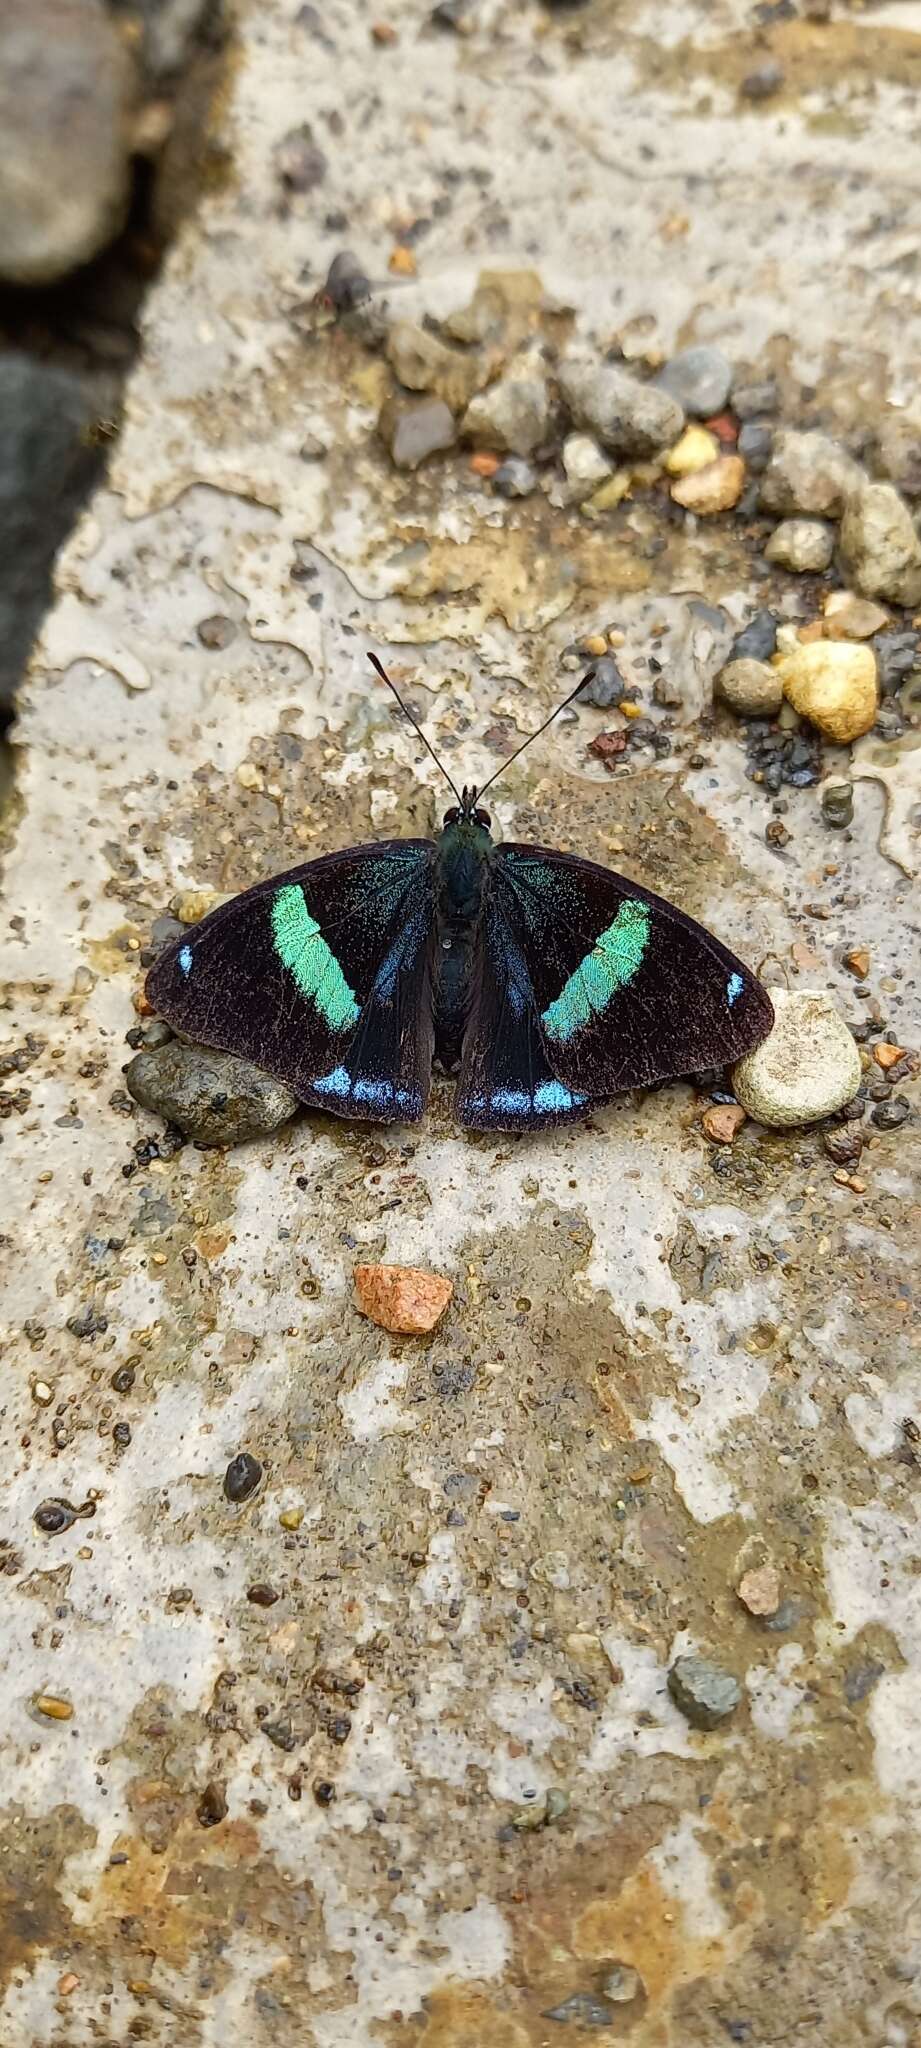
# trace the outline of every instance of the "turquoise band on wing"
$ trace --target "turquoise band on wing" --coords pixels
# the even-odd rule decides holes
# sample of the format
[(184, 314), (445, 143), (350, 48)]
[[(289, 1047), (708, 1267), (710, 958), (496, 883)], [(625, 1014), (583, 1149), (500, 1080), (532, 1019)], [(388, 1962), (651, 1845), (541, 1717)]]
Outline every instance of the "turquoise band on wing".
[(564, 1044), (572, 1039), (580, 1029), (606, 1008), (616, 993), (630, 984), (640, 970), (648, 946), (651, 914), (649, 906), (639, 899), (627, 899), (622, 903), (612, 924), (601, 934), (593, 948), (571, 975), (558, 996), (543, 1012), (541, 1021), (549, 1038)]
[(271, 917), (274, 947), (278, 957), (291, 974), (299, 993), (314, 1004), (332, 1031), (343, 1031), (357, 1024), (360, 1013), (353, 991), (348, 984), (336, 959), (309, 910), (301, 886), (290, 884), (277, 890), (272, 902)]

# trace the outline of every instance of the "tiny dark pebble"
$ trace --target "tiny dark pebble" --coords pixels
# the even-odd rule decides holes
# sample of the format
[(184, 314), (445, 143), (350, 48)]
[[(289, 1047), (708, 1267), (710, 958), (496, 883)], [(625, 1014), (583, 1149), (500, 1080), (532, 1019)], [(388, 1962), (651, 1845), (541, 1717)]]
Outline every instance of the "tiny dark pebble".
[(823, 1139), (824, 1149), (831, 1160), (837, 1165), (847, 1165), (854, 1164), (859, 1160), (863, 1147), (863, 1139), (860, 1131), (853, 1131), (845, 1125), (826, 1132)]
[(835, 782), (824, 785), (821, 795), (821, 807), (824, 820), (833, 829), (846, 829), (853, 821), (854, 799), (853, 785), (848, 782)]
[(906, 722), (899, 705), (894, 699), (890, 698), (881, 702), (873, 728), (874, 733), (886, 743), (890, 743), (901, 738), (906, 730)]
[(135, 1368), (129, 1365), (125, 1365), (116, 1369), (111, 1376), (110, 1383), (113, 1390), (120, 1394), (125, 1394), (131, 1391), (135, 1383), (136, 1377)]
[(333, 258), (321, 291), (321, 295), (335, 311), (350, 311), (369, 298), (371, 290), (370, 282), (353, 253), (346, 249), (341, 251)]
[(262, 1722), (262, 1731), (274, 1745), (283, 1751), (289, 1753), (294, 1750), (297, 1745), (297, 1738), (288, 1720), (267, 1721)]
[(851, 1667), (844, 1674), (844, 1691), (847, 1702), (852, 1705), (860, 1703), (867, 1696), (885, 1673), (885, 1667), (874, 1659), (863, 1664)]
[(203, 646), (210, 650), (220, 650), (226, 648), (236, 636), (237, 628), (233, 619), (225, 615), (215, 614), (200, 621), (196, 629), (198, 639)]
[(741, 428), (737, 444), (737, 451), (745, 461), (749, 472), (757, 476), (766, 468), (772, 453), (774, 436), (771, 427), (760, 421), (753, 420), (748, 422)]
[(65, 1499), (54, 1497), (44, 1500), (35, 1511), (33, 1519), (37, 1527), (45, 1533), (52, 1534), (61, 1533), (73, 1525), (78, 1518), (88, 1518), (94, 1516), (96, 1511), (95, 1502), (88, 1501), (77, 1507)]
[(907, 628), (899, 631), (881, 632), (875, 636), (872, 643), (876, 654), (880, 690), (885, 697), (898, 691), (908, 675), (921, 666), (921, 630)]
[(228, 1809), (224, 1786), (217, 1781), (211, 1780), (206, 1786), (197, 1804), (196, 1810), (198, 1821), (202, 1827), (211, 1827), (217, 1825), (226, 1817)]
[(778, 621), (769, 609), (760, 609), (737, 636), (733, 642), (727, 660), (732, 661), (745, 658), (767, 661), (776, 651), (777, 626)]
[(275, 163), (278, 176), (283, 187), (289, 194), (305, 194), (323, 181), (327, 170), (327, 159), (321, 150), (315, 145), (309, 123), (287, 133), (275, 150)]
[(889, 1130), (899, 1128), (910, 1115), (910, 1104), (904, 1097), (894, 1096), (890, 1100), (880, 1103), (872, 1110), (870, 1120), (875, 1127), (882, 1130)]
[(226, 1469), (223, 1484), (223, 1490), (226, 1498), (230, 1501), (236, 1503), (242, 1502), (254, 1492), (262, 1477), (263, 1468), (260, 1462), (248, 1452), (241, 1452), (231, 1460)]
[(531, 494), (537, 486), (537, 475), (531, 464), (521, 458), (512, 456), (505, 459), (495, 473), (492, 480), (494, 489), (507, 498), (523, 498)]
[(615, 660), (610, 656), (601, 656), (593, 665), (592, 671), (580, 690), (577, 701), (590, 704), (600, 709), (607, 709), (620, 703), (626, 693), (626, 684)]
[(740, 420), (747, 421), (761, 415), (775, 413), (779, 403), (779, 391), (775, 379), (768, 379), (732, 388), (730, 401), (732, 410)]
[(108, 1321), (106, 1317), (97, 1313), (93, 1307), (90, 1306), (67, 1319), (66, 1328), (79, 1339), (91, 1339), (106, 1332), (108, 1328)]
[(127, 1422), (121, 1421), (114, 1425), (112, 1432), (113, 1440), (118, 1448), (125, 1448), (131, 1443), (131, 1431), (130, 1426)]
[(322, 1807), (330, 1805), (335, 1798), (335, 1787), (331, 1782), (323, 1780), (314, 1781), (312, 1789), (315, 1802)]
[(251, 1603), (263, 1608), (268, 1608), (274, 1605), (280, 1597), (277, 1591), (267, 1583), (260, 1582), (248, 1587), (247, 1598)]

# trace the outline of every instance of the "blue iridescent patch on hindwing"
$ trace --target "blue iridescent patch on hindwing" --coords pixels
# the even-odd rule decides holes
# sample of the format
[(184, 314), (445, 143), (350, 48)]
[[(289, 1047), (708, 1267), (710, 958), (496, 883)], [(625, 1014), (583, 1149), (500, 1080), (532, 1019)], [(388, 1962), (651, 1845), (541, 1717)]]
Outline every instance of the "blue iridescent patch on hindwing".
[(727, 1006), (731, 1009), (744, 988), (744, 982), (742, 976), (735, 971), (729, 978), (726, 987), (726, 996)]

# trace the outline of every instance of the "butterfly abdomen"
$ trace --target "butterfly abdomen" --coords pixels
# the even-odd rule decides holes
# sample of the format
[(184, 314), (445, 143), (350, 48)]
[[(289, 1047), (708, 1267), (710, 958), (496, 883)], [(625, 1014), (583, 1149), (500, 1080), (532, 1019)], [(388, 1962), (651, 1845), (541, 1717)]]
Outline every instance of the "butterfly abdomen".
[(493, 842), (488, 831), (467, 818), (445, 829), (438, 842), (436, 869), (436, 931), (433, 994), (436, 1060), (445, 1071), (453, 1073), (459, 1062), (472, 996), (474, 954), (488, 861)]

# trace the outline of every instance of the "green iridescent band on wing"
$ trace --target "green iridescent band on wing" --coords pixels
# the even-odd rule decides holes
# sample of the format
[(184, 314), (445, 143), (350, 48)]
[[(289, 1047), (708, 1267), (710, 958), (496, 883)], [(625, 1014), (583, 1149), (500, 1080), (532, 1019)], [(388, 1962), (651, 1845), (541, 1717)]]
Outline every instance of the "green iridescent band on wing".
[(648, 946), (650, 922), (650, 908), (640, 899), (627, 899), (620, 907), (612, 924), (601, 934), (594, 947), (571, 975), (558, 996), (542, 1014), (542, 1022), (548, 1037), (564, 1043), (572, 1039), (581, 1028), (605, 1009), (617, 991), (627, 986), (639, 972)]
[(271, 918), (275, 950), (283, 964), (290, 972), (301, 995), (314, 1003), (331, 1029), (338, 1032), (356, 1025), (360, 1013), (353, 991), (346, 981), (340, 966), (308, 909), (302, 888), (297, 885), (286, 885), (277, 891), (272, 902)]

